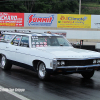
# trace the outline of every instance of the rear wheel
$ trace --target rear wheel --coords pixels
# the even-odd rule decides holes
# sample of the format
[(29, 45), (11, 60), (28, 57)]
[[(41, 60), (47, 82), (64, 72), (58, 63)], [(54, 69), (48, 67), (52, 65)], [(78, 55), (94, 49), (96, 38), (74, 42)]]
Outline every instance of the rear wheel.
[(3, 70), (10, 70), (12, 66), (12, 64), (7, 61), (9, 60), (7, 60), (5, 55), (1, 55), (0, 57), (0, 61), (1, 67)]
[(49, 78), (49, 74), (47, 73), (46, 68), (44, 63), (40, 63), (38, 67), (38, 77), (42, 80), (47, 80)]
[(84, 72), (80, 74), (86, 79), (90, 79), (94, 74), (94, 69), (93, 71), (88, 72)]

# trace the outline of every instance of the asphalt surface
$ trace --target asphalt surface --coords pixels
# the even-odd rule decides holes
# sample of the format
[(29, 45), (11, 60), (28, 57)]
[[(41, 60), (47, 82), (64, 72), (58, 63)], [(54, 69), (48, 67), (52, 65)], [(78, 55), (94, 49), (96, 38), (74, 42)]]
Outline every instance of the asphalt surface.
[(95, 73), (93, 77), (91, 79), (87, 80), (83, 79), (81, 75), (79, 74), (72, 74), (64, 76), (63, 75), (51, 76), (50, 80), (48, 81), (43, 81), (39, 80), (37, 74), (33, 72), (23, 68), (21, 68), (17, 66), (13, 66), (11, 70), (11, 71), (4, 72), (0, 67), (0, 86), (5, 87), (3, 88), (13, 89), (15, 90), (16, 88), (18, 89), (22, 89), (26, 90), (22, 92), (18, 91), (14, 91), (13, 92), (18, 94), (22, 96), (27, 98), (28, 99), (22, 98), (24, 99), (17, 98), (20, 96), (16, 95), (12, 95), (14, 94), (12, 93), (9, 94), (9, 90), (8, 92), (2, 91), (0, 91), (0, 100), (100, 100), (100, 71), (95, 71)]

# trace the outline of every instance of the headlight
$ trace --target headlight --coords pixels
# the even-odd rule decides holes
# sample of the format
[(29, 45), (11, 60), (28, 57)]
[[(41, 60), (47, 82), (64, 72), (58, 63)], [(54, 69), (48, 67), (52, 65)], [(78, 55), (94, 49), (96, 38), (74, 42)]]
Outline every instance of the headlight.
[(57, 61), (57, 65), (60, 66), (60, 61)]
[(93, 64), (96, 64), (96, 60), (93, 60)]
[(61, 65), (64, 66), (65, 64), (65, 62), (63, 61), (61, 61)]
[(100, 60), (97, 60), (97, 63), (100, 63)]
[(53, 69), (54, 71), (57, 67), (57, 59), (53, 59)]

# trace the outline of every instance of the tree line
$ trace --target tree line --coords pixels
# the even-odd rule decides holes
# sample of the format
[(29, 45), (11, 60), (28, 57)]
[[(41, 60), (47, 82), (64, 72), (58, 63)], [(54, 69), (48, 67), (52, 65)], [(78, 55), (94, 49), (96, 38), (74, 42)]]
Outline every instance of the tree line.
[(0, 3), (0, 12), (17, 12), (32, 13), (76, 13), (78, 10), (78, 0), (1, 0)]
[[(16, 12), (31, 13), (55, 13), (60, 14), (58, 13), (63, 14), (78, 14), (79, 12), (79, 2), (80, 0), (0, 0), (0, 12)], [(85, 9), (82, 9), (83, 14), (89, 14), (93, 13), (93, 14), (97, 13), (95, 14), (100, 14), (100, 12), (97, 8), (97, 10), (93, 12), (93, 9), (91, 12), (90, 9), (86, 8), (87, 7), (81, 6)], [(81, 0), (81, 2), (84, 3), (90, 2), (90, 3), (94, 2), (99, 4), (100, 2), (100, 0)]]

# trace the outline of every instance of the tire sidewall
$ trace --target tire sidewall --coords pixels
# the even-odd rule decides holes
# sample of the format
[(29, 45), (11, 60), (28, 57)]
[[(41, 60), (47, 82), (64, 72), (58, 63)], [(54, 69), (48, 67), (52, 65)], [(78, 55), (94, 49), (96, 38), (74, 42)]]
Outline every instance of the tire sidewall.
[(80, 74), (84, 77), (82, 78), (89, 79), (93, 76), (95, 71), (93, 70), (89, 72), (86, 72)]
[[(40, 64), (39, 62), (38, 69), (38, 75), (39, 79), (43, 80), (47, 80), (49, 76), (49, 74), (47, 73), (45, 64), (42, 62)], [(43, 64), (45, 68), (45, 76), (43, 77), (41, 76), (39, 70), (41, 68), (39, 68), (41, 64)]]
[[(5, 55), (1, 55), (0, 64), (1, 62), (1, 67), (2, 69), (6, 69), (7, 64), (7, 60)], [(2, 62), (2, 58), (5, 57), (5, 65), (3, 67)]]
[[(1, 67), (3, 70), (10, 70), (12, 66), (13, 65), (9, 62), (8, 61), (5, 55), (2, 54), (0, 57), (0, 61)], [(3, 57), (5, 57), (5, 65), (3, 67), (1, 62)]]

